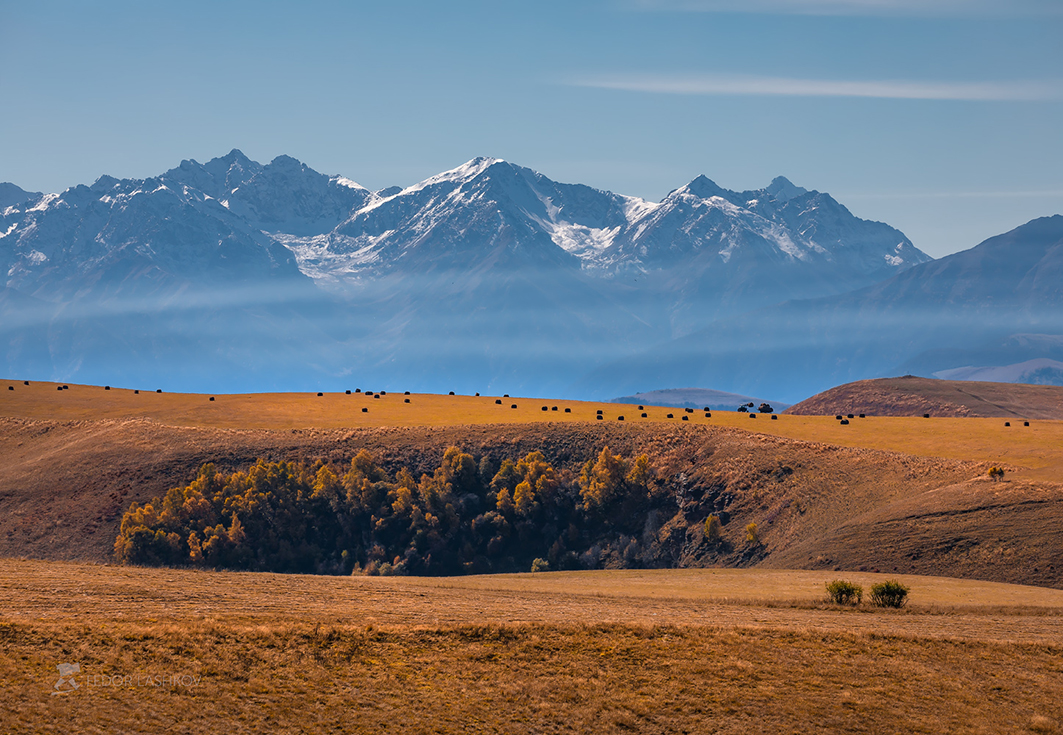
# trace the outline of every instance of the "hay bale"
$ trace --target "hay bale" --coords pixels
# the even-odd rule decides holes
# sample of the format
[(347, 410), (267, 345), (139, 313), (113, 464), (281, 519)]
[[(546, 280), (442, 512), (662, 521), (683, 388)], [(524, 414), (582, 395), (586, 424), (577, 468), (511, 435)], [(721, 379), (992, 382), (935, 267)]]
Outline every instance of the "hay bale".
[(134, 390), (135, 395), (136, 394), (139, 394), (139, 390), (137, 389), (138, 390)]
[[(157, 394), (161, 394), (163, 391), (161, 389), (157, 389), (156, 392)], [(66, 388), (66, 386), (63, 387)]]
[(323, 395), (323, 393), (322, 392), (318, 392), (317, 395), (318, 397), (322, 397)]
[(624, 420), (624, 416), (620, 415), (622, 416), (618, 416), (618, 421), (622, 421)]
[(14, 390), (14, 386), (10, 386), (9, 384), (8, 389), (8, 390), (12, 391)]
[(771, 416), (771, 420), (778, 420), (778, 416), (774, 414), (772, 415)]
[(564, 411), (566, 413), (571, 413), (571, 409), (569, 408), (565, 408)]
[(688, 421), (688, 416), (684, 414), (681, 418), (684, 421)]
[(404, 403), (409, 404), (411, 402), (409, 398), (405, 398), (404, 401)]
[(209, 399), (210, 402), (214, 402), (215, 401), (215, 397), (211, 396)]
[(552, 406), (550, 410), (555, 412), (558, 411), (558, 407), (556, 406)]
[(547, 406), (543, 406), (542, 405), (541, 410), (545, 412), (549, 410)]
[(360, 410), (364, 413), (366, 413), (368, 412), (368, 408), (366, 407), (364, 407)]
[(1011, 426), (1010, 422), (1005, 422), (1004, 425), (1005, 427), (1009, 427)]
[(859, 418), (866, 418), (866, 414), (862, 413), (860, 413), (859, 416)]
[(667, 414), (666, 418), (670, 419), (674, 418), (673, 414), (669, 413), (670, 414)]
[(641, 416), (642, 418), (646, 418), (648, 417), (647, 413), (643, 412), (642, 414), (641, 412)]
[(848, 419), (843, 419), (840, 421), (840, 425), (847, 425), (850, 423)]
[(511, 404), (511, 409), (515, 409), (517, 408), (517, 404)]
[(405, 390), (404, 395), (408, 396), (411, 395), (410, 391), (406, 391)]
[(501, 405), (502, 403), (501, 399), (496, 399), (494, 404)]
[(930, 414), (929, 413), (925, 413), (924, 415), (923, 413), (923, 418), (929, 419), (930, 418)]
[(1026, 427), (1030, 426), (1030, 422), (1028, 421), (1024, 421), (1024, 426)]
[(109, 391), (110, 390), (110, 386), (105, 386), (104, 389), (105, 390)]
[(596, 415), (596, 420), (602, 420), (605, 418), (600, 414), (598, 415)]
[(854, 414), (850, 413), (846, 415), (848, 419), (852, 419), (854, 418)]

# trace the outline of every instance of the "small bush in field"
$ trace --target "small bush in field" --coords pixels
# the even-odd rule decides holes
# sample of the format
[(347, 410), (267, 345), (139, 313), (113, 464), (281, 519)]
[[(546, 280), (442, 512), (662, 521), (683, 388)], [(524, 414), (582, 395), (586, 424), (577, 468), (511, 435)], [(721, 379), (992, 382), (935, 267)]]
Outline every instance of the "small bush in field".
[(909, 588), (897, 581), (893, 580), (889, 580), (884, 582), (876, 584), (871, 587), (871, 601), (875, 606), (898, 608), (902, 607), (906, 602), (909, 592)]
[(863, 589), (860, 585), (838, 579), (827, 584), (826, 588), (830, 601), (836, 604), (845, 605), (857, 605), (862, 601)]
[(537, 558), (533, 560), (531, 567), (531, 572), (544, 572), (549, 571), (549, 562), (545, 559), (541, 558)]

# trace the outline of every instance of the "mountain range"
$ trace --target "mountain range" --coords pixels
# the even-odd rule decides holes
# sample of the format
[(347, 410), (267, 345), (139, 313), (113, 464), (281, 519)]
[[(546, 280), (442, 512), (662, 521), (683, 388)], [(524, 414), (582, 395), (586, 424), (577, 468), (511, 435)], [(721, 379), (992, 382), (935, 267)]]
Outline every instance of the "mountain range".
[[(952, 328), (931, 315), (941, 312), (949, 323), (978, 312), (980, 344), (1018, 332), (1047, 333), (1059, 295), (1050, 253), (1019, 282), (1007, 275), (1038, 253), (1056, 226), (1052, 218), (1004, 241), (934, 262), (894, 227), (857, 218), (827, 193), (806, 190), (781, 177), (758, 191), (729, 192), (702, 175), (656, 202), (553, 180), (500, 159), (479, 158), (410, 186), (372, 191), (344, 177), (320, 174), (287, 155), (262, 166), (236, 150), (203, 164), (190, 160), (152, 179), (116, 179), (109, 176), (53, 194), (29, 193), (12, 184), (0, 184), (0, 268), (6, 276), (0, 296), (0, 368), (9, 375), (111, 383), (155, 381), (176, 389), (217, 391), (332, 388), (369, 381), (378, 388), (607, 396), (689, 384), (793, 400), (839, 375), (865, 377), (933, 350), (956, 348)], [(860, 359), (837, 361), (824, 335), (863, 315), (898, 324), (906, 339), (879, 349), (863, 346)], [(802, 355), (773, 372), (748, 361), (788, 359), (787, 344)], [(859, 333), (856, 341), (895, 340), (886, 333)], [(934, 370), (962, 367), (931, 361)]]

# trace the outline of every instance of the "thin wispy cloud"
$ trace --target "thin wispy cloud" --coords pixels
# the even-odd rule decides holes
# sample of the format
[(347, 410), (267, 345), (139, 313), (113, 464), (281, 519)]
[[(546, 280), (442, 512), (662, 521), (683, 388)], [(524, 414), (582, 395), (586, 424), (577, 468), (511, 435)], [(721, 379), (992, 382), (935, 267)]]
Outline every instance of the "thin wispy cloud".
[(1063, 83), (1038, 81), (988, 82), (957, 82), (890, 80), (831, 80), (742, 75), (614, 74), (577, 76), (565, 81), (572, 86), (646, 93), (703, 96), (767, 96), (864, 98), (956, 101), (1039, 101), (1063, 98)]
[(626, 0), (623, 4), (632, 9), (646, 11), (776, 14), (799, 15), (843, 16), (994, 17), (1063, 16), (1063, 4), (1057, 0)]

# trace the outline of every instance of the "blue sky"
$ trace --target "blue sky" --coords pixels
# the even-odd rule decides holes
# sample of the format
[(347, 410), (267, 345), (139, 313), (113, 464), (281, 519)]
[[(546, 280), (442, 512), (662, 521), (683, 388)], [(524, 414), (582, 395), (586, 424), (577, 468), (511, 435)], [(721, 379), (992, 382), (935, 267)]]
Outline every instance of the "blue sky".
[(478, 155), (499, 156), (561, 179), (657, 200), (701, 173), (731, 189), (759, 188), (781, 173), (804, 187), (830, 192), (859, 216), (891, 223), (934, 257), (959, 250), (1039, 216), (1063, 212), (1063, 0), (538, 0), (534, 2), (197, 2), (0, 2), (0, 178), (32, 190), (55, 191), (108, 174), (129, 178), (154, 175), (190, 157), (203, 161), (236, 147), (263, 163), (284, 152), (323, 172), (343, 174), (372, 188), (409, 184)]

